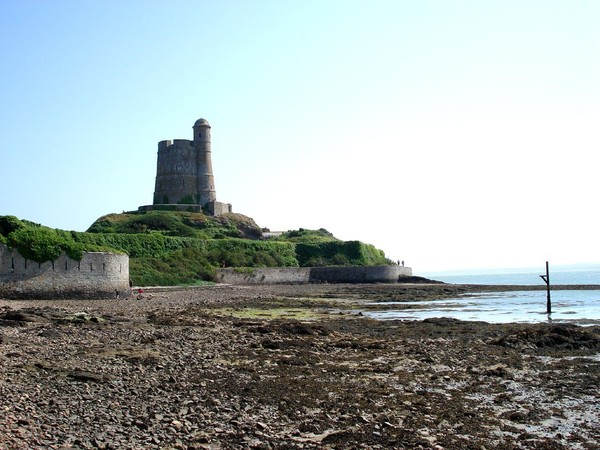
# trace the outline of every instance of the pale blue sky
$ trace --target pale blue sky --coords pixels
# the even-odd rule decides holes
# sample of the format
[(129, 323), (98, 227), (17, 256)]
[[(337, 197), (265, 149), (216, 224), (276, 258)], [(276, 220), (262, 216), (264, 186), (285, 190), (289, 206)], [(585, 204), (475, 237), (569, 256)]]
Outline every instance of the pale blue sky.
[(194, 120), (204, 116), (212, 124), (213, 158), (218, 200), (232, 203), (234, 211), (253, 217), (259, 225), (276, 230), (325, 227), (341, 239), (358, 239), (375, 244), (393, 259), (403, 259), (418, 272), (455, 269), (540, 266), (548, 259), (554, 264), (599, 263), (597, 157), (600, 146), (600, 1), (387, 1), (269, 0), (239, 1), (66, 1), (0, 0), (0, 214), (11, 214), (58, 228), (84, 230), (100, 215), (132, 209), (152, 202), (158, 140), (191, 139)]

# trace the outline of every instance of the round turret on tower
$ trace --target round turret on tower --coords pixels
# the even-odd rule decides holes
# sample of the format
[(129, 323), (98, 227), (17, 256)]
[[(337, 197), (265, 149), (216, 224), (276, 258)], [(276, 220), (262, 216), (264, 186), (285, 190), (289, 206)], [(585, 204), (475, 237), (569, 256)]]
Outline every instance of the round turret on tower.
[(203, 118), (199, 118), (195, 123), (193, 127), (194, 133), (194, 141), (208, 140), (210, 143), (210, 130), (211, 126), (207, 120)]
[(211, 156), (211, 138), (210, 133), (211, 127), (206, 119), (201, 118), (196, 121), (193, 127), (194, 133), (194, 146), (197, 152), (197, 193), (198, 203), (204, 207), (207, 203), (216, 201), (216, 195)]

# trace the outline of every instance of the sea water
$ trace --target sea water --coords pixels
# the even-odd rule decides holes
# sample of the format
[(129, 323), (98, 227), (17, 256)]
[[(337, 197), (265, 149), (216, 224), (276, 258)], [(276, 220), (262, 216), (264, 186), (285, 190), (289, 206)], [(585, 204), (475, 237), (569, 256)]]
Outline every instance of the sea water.
[[(532, 290), (476, 293), (465, 294), (459, 297), (435, 301), (387, 302), (388, 307), (398, 303), (398, 309), (390, 309), (383, 311), (364, 311), (365, 315), (379, 319), (419, 320), (436, 317), (448, 317), (463, 320), (496, 323), (507, 323), (514, 322), (529, 323), (546, 322), (573, 323), (583, 325), (600, 324), (600, 290), (595, 289), (571, 290), (551, 290), (552, 315), (547, 315), (546, 310), (547, 294), (544, 283), (537, 272), (513, 272), (515, 273), (492, 274), (427, 276), (433, 279), (455, 284), (522, 285), (541, 285), (545, 289), (533, 291)], [(600, 268), (599, 270), (559, 271), (550, 273), (551, 286), (566, 285), (600, 284)]]
[[(439, 273), (425, 274), (425, 277), (439, 281), (455, 284), (475, 284), (498, 285), (545, 285), (544, 281), (540, 278), (540, 275), (545, 275), (545, 268), (539, 272), (529, 271), (519, 271), (512, 272), (508, 271), (504, 273), (456, 274)], [(572, 270), (550, 271), (550, 279), (551, 285), (578, 285), (593, 284), (600, 285), (600, 268), (592, 270)]]

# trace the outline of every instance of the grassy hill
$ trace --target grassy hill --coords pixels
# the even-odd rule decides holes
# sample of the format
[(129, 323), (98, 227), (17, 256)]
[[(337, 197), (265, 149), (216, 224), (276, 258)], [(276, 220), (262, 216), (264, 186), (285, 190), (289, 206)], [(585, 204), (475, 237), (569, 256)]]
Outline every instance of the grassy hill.
[(229, 213), (218, 217), (207, 216), (201, 213), (165, 211), (150, 211), (105, 215), (96, 220), (86, 232), (57, 230), (10, 216), (0, 216), (0, 241), (18, 250), (27, 258), (40, 262), (56, 258), (62, 250), (75, 259), (80, 259), (84, 251), (114, 251), (127, 253), (130, 257), (130, 271), (133, 282), (137, 285), (170, 285), (198, 283), (202, 280), (211, 280), (217, 267), (278, 267), (391, 264), (384, 253), (371, 245), (356, 241), (341, 241), (326, 230), (308, 230), (302, 229), (286, 232), (275, 238), (266, 240), (262, 239), (263, 230), (251, 218), (238, 214)]
[(87, 231), (91, 233), (113, 233), (136, 234), (150, 232), (159, 232), (165, 235), (171, 236), (188, 237), (200, 239), (221, 239), (228, 238), (259, 239), (262, 235), (262, 229), (250, 218), (240, 214), (232, 213), (224, 214), (218, 217), (208, 216), (202, 213), (162, 211), (150, 211), (148, 212), (133, 212), (118, 214), (110, 214), (101, 217), (94, 222)]

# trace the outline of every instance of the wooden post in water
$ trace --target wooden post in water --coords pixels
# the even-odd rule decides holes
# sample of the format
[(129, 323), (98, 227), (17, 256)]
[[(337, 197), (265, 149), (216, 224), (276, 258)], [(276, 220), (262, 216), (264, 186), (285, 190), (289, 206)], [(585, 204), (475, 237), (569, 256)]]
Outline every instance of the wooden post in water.
[(545, 282), (547, 286), (547, 314), (550, 315), (551, 313), (551, 302), (550, 287), (549, 266), (548, 261), (546, 261), (546, 274), (544, 275), (540, 275), (540, 276)]

